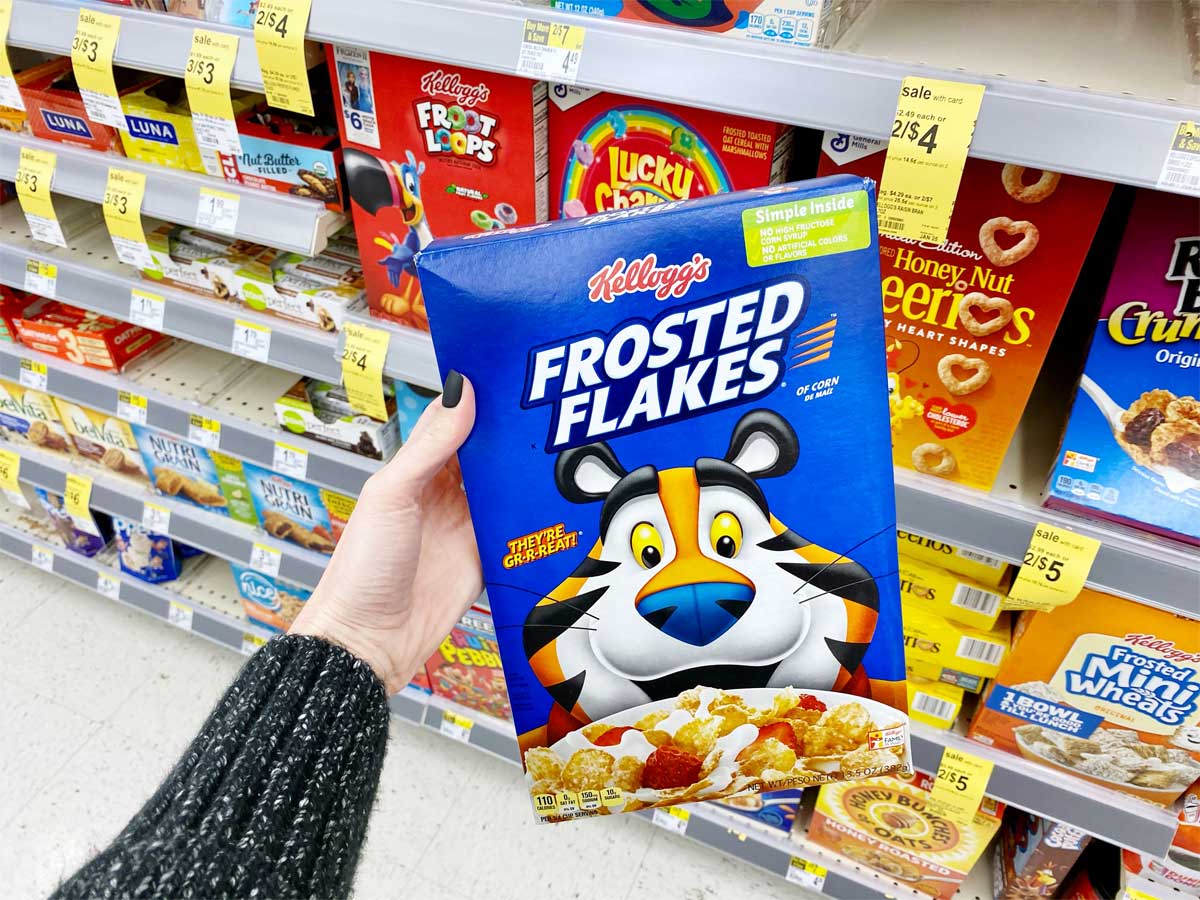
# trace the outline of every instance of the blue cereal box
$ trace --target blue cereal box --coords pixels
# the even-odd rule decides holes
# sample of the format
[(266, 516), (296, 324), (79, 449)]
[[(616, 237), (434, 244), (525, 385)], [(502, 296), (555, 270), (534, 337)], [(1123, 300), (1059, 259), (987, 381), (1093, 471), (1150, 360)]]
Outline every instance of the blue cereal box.
[(354, 508), (354, 499), (247, 462), (243, 466), (260, 525), (269, 535), (324, 554), (331, 554)]
[(113, 524), (120, 568), (126, 573), (150, 583), (161, 583), (177, 579), (181, 573), (182, 556), (178, 554), (176, 545), (168, 535), (151, 532), (137, 522), (114, 516)]
[(1200, 199), (1145, 190), (1137, 193), (1113, 271), (1050, 484), (1046, 505), (1122, 521), (1200, 545)]
[(474, 430), (459, 454), (533, 805), (544, 822), (797, 787), (900, 770), (909, 762), (893, 490), (873, 182), (841, 176), (794, 185), (710, 197), (435, 242), (418, 261), (440, 365), (463, 372), (475, 385), (478, 412)]

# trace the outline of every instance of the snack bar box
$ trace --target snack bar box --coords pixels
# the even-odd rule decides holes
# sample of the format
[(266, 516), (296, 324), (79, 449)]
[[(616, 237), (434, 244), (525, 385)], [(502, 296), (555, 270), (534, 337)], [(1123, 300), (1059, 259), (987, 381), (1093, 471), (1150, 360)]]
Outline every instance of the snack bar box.
[(1011, 650), (973, 721), (968, 735), (983, 743), (1020, 755), (1043, 766), (1163, 805), (1171, 804), (1200, 774), (1200, 622), (1136, 602), (1086, 589), (1070, 604), (1049, 612), (1026, 613), (1021, 617)]
[(547, 218), (546, 84), (518, 77), (400, 57), (347, 46), (329, 45), (328, 53), (354, 222), (367, 283), (370, 313), (417, 329), (429, 330), (413, 257), (437, 237), (484, 232), (543, 221)]
[(790, 161), (793, 141), (790, 126), (580, 88), (557, 86), (551, 93), (549, 140), (551, 214), (556, 218), (575, 218), (593, 213), (695, 198), (733, 190), (760, 187), (784, 181)]
[[(1112, 190), (1109, 183), (972, 158), (966, 162), (945, 243), (930, 247), (913, 240), (881, 236), (882, 293), (887, 335), (888, 382), (895, 465), (983, 490), (991, 489)], [(818, 173), (847, 172), (878, 179), (882, 175), (888, 142), (826, 132)]]
[(1050, 483), (1046, 505), (1131, 524), (1200, 546), (1200, 199), (1139, 189), (1131, 211)]
[(872, 182), (841, 177), (456, 238), (437, 243), (418, 258), (439, 363), (472, 379), (479, 413), (460, 457), (531, 798), (541, 820), (551, 821), (821, 783), (899, 770), (909, 763), (893, 498), (885, 412), (884, 377)]
[[(123, 153), (119, 129), (95, 122), (89, 118), (73, 74), (70, 58), (63, 58), (47, 62), (39, 77), (21, 86), (21, 93), (26, 109), (30, 129), (35, 136), (104, 152)], [(160, 77), (119, 66), (113, 66), (113, 73), (118, 95), (126, 95), (154, 83)]]

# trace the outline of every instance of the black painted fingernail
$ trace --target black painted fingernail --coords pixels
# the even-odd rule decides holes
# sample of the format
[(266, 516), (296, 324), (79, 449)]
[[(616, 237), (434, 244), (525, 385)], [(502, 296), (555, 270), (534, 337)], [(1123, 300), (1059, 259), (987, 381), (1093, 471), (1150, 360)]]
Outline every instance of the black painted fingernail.
[(455, 408), (461, 400), (464, 380), (462, 374), (455, 370), (451, 370), (445, 379), (442, 396), (442, 405), (446, 408)]

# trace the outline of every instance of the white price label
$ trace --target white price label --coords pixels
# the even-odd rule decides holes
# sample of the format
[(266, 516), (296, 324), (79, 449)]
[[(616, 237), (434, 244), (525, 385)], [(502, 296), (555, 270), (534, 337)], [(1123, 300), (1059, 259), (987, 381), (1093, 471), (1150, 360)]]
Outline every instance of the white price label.
[(24, 281), (24, 289), (29, 292), (43, 297), (56, 298), (57, 267), (56, 265), (32, 259), (27, 259)]
[(440, 726), (441, 733), (465, 743), (469, 742), (471, 732), (473, 728), (473, 721), (468, 717), (446, 710), (442, 715)]
[(113, 600), (118, 600), (120, 596), (121, 583), (120, 579), (108, 573), (100, 572), (97, 578), (97, 592), (106, 597)]
[(249, 566), (257, 571), (272, 577), (278, 576), (282, 556), (279, 550), (257, 543), (253, 545), (249, 561)]
[(145, 503), (143, 507), (142, 526), (147, 531), (159, 535), (168, 535), (170, 524), (170, 510), (154, 504)]
[(125, 421), (142, 425), (147, 424), (148, 412), (148, 400), (145, 396), (122, 390), (118, 391), (117, 412), (118, 417)]
[(583, 26), (555, 23), (532, 19), (526, 19), (523, 39), (520, 48), (516, 73), (529, 78), (574, 85), (577, 78), (586, 31)]
[(33, 240), (66, 248), (67, 244), (58, 220), (32, 214), (25, 214), (30, 236)]
[(34, 566), (47, 572), (53, 572), (54, 552), (50, 549), (36, 544), (31, 547), (31, 561)]
[(669, 807), (665, 808), (656, 808), (653, 813), (652, 824), (682, 836), (686, 833), (687, 828), (690, 817), (690, 811), (677, 807)]
[(232, 193), (205, 188), (200, 190), (196, 219), (196, 226), (201, 229), (233, 236), (236, 231), (240, 201), (239, 196)]
[(1200, 196), (1200, 121), (1180, 121), (1174, 134), (1158, 178), (1158, 186), (1165, 189)]
[[(242, 150), (239, 134), (235, 120), (193, 111), (191, 117), (197, 142), (202, 148), (211, 149), (214, 153), (235, 156), (241, 156)], [(236, 209), (234, 215), (234, 225), (236, 225)]]
[(244, 632), (242, 638), (242, 652), (246, 655), (251, 655), (267, 644), (267, 639), (258, 635), (248, 632)]
[(275, 443), (274, 448), (272, 468), (278, 473), (304, 480), (307, 476), (308, 454), (304, 449), (281, 443)]
[(131, 290), (130, 311), (130, 321), (134, 324), (160, 332), (163, 328), (165, 314), (165, 297), (135, 288)]
[(188, 438), (190, 442), (208, 449), (216, 450), (220, 448), (221, 425), (219, 421), (193, 414), (189, 416), (189, 423)]
[(194, 610), (190, 607), (182, 603), (171, 601), (168, 608), (167, 615), (167, 619), (170, 624), (181, 629), (190, 631), (192, 627), (194, 615)]
[(41, 391), (46, 391), (48, 382), (48, 370), (45, 364), (27, 359), (22, 359), (20, 364), (19, 381), (20, 385), (29, 389)]
[(147, 244), (143, 242), (134, 240), (114, 234), (111, 237), (115, 252), (120, 262), (141, 269), (155, 269), (155, 262)]
[(235, 320), (231, 349), (234, 354), (263, 363), (269, 363), (270, 347), (272, 334), (271, 329), (267, 326), (240, 320)]
[(826, 877), (828, 873), (826, 868), (817, 864), (798, 857), (791, 857), (786, 875), (787, 881), (816, 892), (822, 892)]

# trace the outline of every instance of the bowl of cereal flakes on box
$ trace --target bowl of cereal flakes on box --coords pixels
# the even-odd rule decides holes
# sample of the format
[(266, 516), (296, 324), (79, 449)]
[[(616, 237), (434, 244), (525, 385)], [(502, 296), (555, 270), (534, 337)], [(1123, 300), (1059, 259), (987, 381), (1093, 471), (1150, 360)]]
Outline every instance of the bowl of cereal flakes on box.
[(908, 725), (904, 715), (877, 701), (829, 691), (801, 691), (790, 687), (745, 689), (734, 692), (699, 686), (675, 697), (630, 708), (572, 732), (549, 747), (532, 747), (523, 756), (536, 811), (544, 818), (571, 818), (670, 805), (893, 773), (911, 768)]

